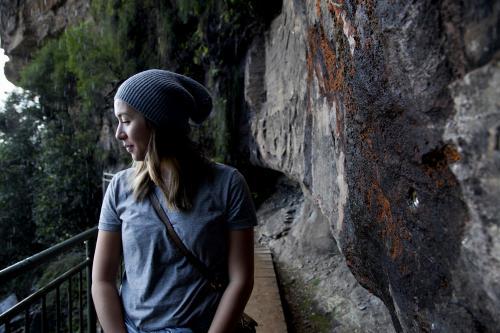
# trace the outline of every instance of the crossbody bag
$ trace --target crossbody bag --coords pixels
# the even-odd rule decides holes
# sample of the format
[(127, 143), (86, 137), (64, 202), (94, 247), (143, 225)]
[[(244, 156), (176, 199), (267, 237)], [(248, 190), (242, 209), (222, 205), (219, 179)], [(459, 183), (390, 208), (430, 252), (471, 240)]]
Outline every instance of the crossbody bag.
[[(186, 258), (191, 265), (196, 268), (199, 272), (209, 283), (212, 288), (217, 291), (224, 291), (227, 285), (227, 283), (210, 271), (205, 264), (200, 261), (190, 250), (188, 250), (174, 229), (167, 214), (165, 212), (161, 206), (158, 198), (154, 190), (150, 190), (149, 198), (156, 212), (160, 219), (166, 227), (168, 236), (176, 247)], [(244, 312), (238, 321), (235, 332), (238, 333), (252, 333), (256, 332), (255, 327), (258, 325), (256, 321)]]

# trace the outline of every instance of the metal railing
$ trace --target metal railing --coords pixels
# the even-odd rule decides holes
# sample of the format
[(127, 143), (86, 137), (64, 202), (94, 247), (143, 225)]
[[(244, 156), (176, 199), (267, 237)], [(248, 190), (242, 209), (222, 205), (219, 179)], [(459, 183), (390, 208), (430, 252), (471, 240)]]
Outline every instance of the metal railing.
[[(53, 332), (54, 329), (49, 328), (47, 298), (51, 292), (55, 292), (55, 332), (73, 332), (76, 327), (73, 323), (73, 313), (76, 308), (78, 313), (77, 322), (79, 332), (84, 332), (85, 327), (89, 333), (96, 333), (96, 315), (91, 294), (91, 285), (92, 265), (97, 227), (94, 227), (28, 258), (14, 264), (0, 271), (0, 286), (23, 274), (31, 271), (61, 254), (67, 253), (83, 243), (85, 247), (85, 257), (83, 261), (73, 266), (67, 271), (32, 294), (28, 296), (0, 315), (0, 333), (21, 332), (30, 332), (30, 326), (39, 313), (40, 326), (38, 331), (45, 332)], [(61, 307), (61, 289), (66, 282), (66, 320), (63, 324), (63, 311)], [(114, 174), (103, 172), (102, 181), (103, 197), (106, 189)], [(75, 302), (73, 295), (75, 286), (78, 301), (76, 307), (73, 306)], [(86, 312), (84, 315), (84, 297), (86, 301)], [(24, 325), (17, 324), (24, 319)], [(77, 284), (72, 283), (76, 279)]]
[[(74, 324), (78, 324), (79, 332), (84, 332), (85, 325), (86, 331), (92, 333), (96, 333), (96, 316), (91, 295), (91, 286), (92, 264), (97, 227), (95, 227), (10, 266), (0, 271), (0, 284), (4, 284), (19, 276), (32, 270), (48, 262), (56, 256), (66, 253), (73, 249), (85, 244), (85, 259), (72, 267), (67, 271), (33, 293), (20, 301), (15, 305), (0, 315), (0, 329), (7, 333), (14, 332), (29, 332), (32, 322), (37, 319), (40, 332), (72, 332), (76, 328)], [(55, 292), (55, 329), (49, 327), (47, 298), (51, 292)], [(66, 310), (61, 309), (61, 291), (66, 285)], [(76, 309), (78, 314), (74, 323), (73, 313)], [(84, 297), (86, 301), (86, 311), (84, 311)], [(19, 323), (24, 316), (24, 325)], [(78, 300), (73, 299), (75, 293)], [(84, 272), (85, 274), (85, 288), (84, 285)]]
[[(31, 272), (36, 268), (47, 263), (58, 255), (66, 254), (84, 243), (85, 249), (85, 256), (84, 260), (73, 266), (67, 271), (22, 300), (6, 311), (0, 314), (0, 333), (33, 332), (73, 332), (77, 327), (79, 332), (95, 333), (97, 320), (91, 293), (92, 264), (96, 237), (98, 230), (97, 226), (30, 257), (16, 263), (0, 271), (0, 285), (4, 285), (14, 279), (26, 273)], [(49, 327), (49, 311), (47, 301), (50, 293), (55, 293), (55, 328)], [(103, 196), (114, 174), (104, 172), (102, 178), (102, 186)], [(66, 289), (66, 309), (61, 309), (61, 291), (65, 283)], [(30, 329), (34, 321), (38, 321), (40, 327), (35, 330)], [(76, 309), (77, 316), (73, 316)]]
[(102, 196), (104, 197), (107, 187), (109, 184), (115, 173), (103, 172), (102, 181)]

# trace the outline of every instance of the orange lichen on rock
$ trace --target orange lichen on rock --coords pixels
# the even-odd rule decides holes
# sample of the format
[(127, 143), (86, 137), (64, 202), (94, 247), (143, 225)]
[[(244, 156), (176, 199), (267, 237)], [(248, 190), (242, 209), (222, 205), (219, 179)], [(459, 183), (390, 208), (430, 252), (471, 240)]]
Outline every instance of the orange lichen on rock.
[(374, 181), (366, 194), (366, 202), (368, 209), (374, 212), (379, 227), (381, 227), (380, 232), (380, 238), (384, 241), (389, 252), (389, 256), (394, 260), (402, 255), (404, 249), (402, 240), (408, 238), (408, 233), (405, 231), (401, 220), (393, 218), (390, 201), (383, 192), (378, 182)]
[(399, 271), (403, 276), (408, 275), (412, 272), (412, 269), (407, 265), (403, 264), (399, 266)]
[(443, 148), (443, 153), (446, 158), (447, 162), (450, 164), (454, 163), (460, 160), (461, 158), (461, 156), (457, 149), (453, 146), (449, 144)]
[[(333, 40), (326, 33), (323, 24), (322, 1), (316, 1), (315, 6), (316, 13), (319, 21), (308, 29), (307, 40), (306, 60), (307, 66), (307, 77), (308, 89), (310, 89), (314, 76), (318, 79), (318, 87), (320, 94), (326, 97), (330, 104), (336, 102), (337, 93), (341, 92), (345, 95), (350, 94), (350, 90), (346, 82), (346, 78), (351, 77), (355, 75), (355, 67), (345, 61), (347, 59), (351, 60), (352, 51), (351, 38), (355, 31), (354, 27), (346, 19), (346, 13), (343, 7), (344, 1), (329, 1), (327, 4), (329, 11), (336, 15), (335, 24), (335, 32)], [(337, 131), (343, 127), (343, 115), (337, 115)]]
[(335, 15), (336, 20), (340, 20), (341, 16), (342, 5), (340, 2), (344, 3), (342, 2), (344, 1), (337, 1), (335, 2), (330, 0), (328, 4), (328, 11), (329, 11), (331, 15)]
[(308, 32), (309, 48), (307, 54), (308, 82), (312, 82), (312, 76), (314, 72), (319, 80), (321, 93), (327, 96), (332, 93), (340, 91), (344, 84), (344, 64), (338, 61), (334, 49), (326, 37), (323, 27), (321, 25), (317, 28), (313, 27)]
[(328, 10), (333, 17), (335, 18), (335, 22), (339, 29), (343, 31), (344, 35), (347, 40), (349, 44), (350, 51), (352, 56), (357, 43), (359, 43), (359, 39), (357, 42), (356, 30), (354, 26), (349, 19), (347, 11), (343, 7), (343, 3), (331, 1), (329, 1), (328, 6)]
[(461, 156), (456, 147), (450, 144), (447, 144), (442, 147), (434, 150), (422, 156), (423, 171), (435, 182), (437, 188), (442, 188), (446, 186), (457, 186), (457, 181), (453, 173), (449, 169), (449, 165), (461, 160)]
[(376, 161), (380, 158), (379, 157), (378, 153), (374, 151), (373, 143), (374, 129), (371, 127), (365, 127), (360, 133), (361, 142), (363, 143), (362, 147), (363, 156), (368, 159), (372, 161)]
[(375, 188), (376, 196), (377, 207), (378, 207), (377, 217), (379, 221), (386, 221), (392, 224), (392, 216), (390, 203), (389, 201), (383, 193), (378, 184), (374, 184)]
[(321, 1), (322, 0), (317, 0), (316, 3), (315, 7), (316, 9), (316, 13), (317, 17), (321, 20), (322, 18)]
[(328, 40), (324, 32), (323, 27), (320, 27), (320, 44), (321, 50), (326, 67), (328, 70), (323, 76), (324, 82), (326, 87), (329, 92), (338, 91), (340, 90), (344, 83), (344, 64), (340, 61), (338, 61), (335, 51)]
[(390, 249), (390, 255), (393, 260), (394, 260), (400, 257), (403, 253), (403, 246), (402, 237), (399, 233), (401, 232), (400, 224), (398, 223), (392, 223), (387, 226), (389, 235), (388, 238), (389, 238), (391, 242)]
[(370, 128), (365, 128), (360, 134), (360, 136), (363, 142), (367, 144), (366, 148), (370, 149), (368, 150), (373, 150), (373, 142), (371, 138), (372, 132)]

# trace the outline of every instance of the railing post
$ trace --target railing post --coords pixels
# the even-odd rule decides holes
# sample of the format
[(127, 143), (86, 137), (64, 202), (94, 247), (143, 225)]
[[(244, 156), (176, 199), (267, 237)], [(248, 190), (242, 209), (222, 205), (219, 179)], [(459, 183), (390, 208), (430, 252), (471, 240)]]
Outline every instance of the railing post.
[(96, 314), (91, 293), (92, 279), (92, 267), (94, 251), (94, 242), (87, 240), (85, 243), (86, 253), (86, 257), (88, 261), (87, 270), (87, 292), (87, 311), (88, 309), (87, 318), (88, 333), (96, 333)]

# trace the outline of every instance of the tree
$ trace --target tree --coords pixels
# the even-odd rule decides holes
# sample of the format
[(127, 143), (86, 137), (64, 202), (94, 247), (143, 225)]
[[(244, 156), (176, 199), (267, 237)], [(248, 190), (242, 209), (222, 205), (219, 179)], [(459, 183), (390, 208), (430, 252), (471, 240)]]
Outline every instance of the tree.
[(37, 245), (35, 239), (35, 225), (32, 218), (33, 196), (33, 176), (36, 172), (40, 141), (37, 114), (39, 114), (39, 107), (36, 103), (32, 102), (33, 98), (30, 94), (26, 93), (12, 93), (8, 98), (4, 107), (0, 112), (0, 171), (0, 221), (0, 237), (5, 245), (0, 252), (0, 266), (4, 267), (36, 251)]

